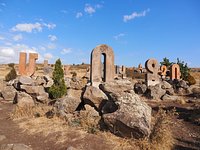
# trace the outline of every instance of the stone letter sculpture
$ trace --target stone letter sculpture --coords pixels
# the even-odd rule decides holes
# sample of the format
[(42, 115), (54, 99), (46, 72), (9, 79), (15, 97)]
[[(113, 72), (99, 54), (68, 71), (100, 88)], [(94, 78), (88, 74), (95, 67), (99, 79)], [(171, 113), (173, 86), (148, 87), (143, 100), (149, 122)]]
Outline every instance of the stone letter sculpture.
[(180, 79), (181, 76), (180, 67), (178, 64), (173, 64), (170, 69), (170, 79), (172, 80), (176, 79)]
[(159, 83), (160, 81), (158, 74), (159, 66), (159, 65), (156, 59), (148, 59), (145, 64), (145, 67), (147, 71), (146, 78), (146, 82), (147, 86), (153, 86)]
[[(108, 82), (114, 80), (115, 69), (114, 64), (114, 53), (111, 47), (108, 46), (103, 44), (98, 46), (94, 49), (93, 50), (91, 54), (91, 69), (90, 76), (91, 84), (94, 86), (98, 87), (101, 82)], [(104, 56), (104, 60), (103, 65), (102, 65), (101, 61), (101, 57), (102, 55)], [(102, 75), (102, 66), (103, 66), (103, 78)]]
[(36, 61), (38, 58), (38, 54), (36, 53), (29, 53), (29, 63), (27, 67), (26, 64), (27, 54), (24, 52), (20, 52), (19, 67), (19, 74), (21, 75), (32, 76), (35, 72), (36, 65)]

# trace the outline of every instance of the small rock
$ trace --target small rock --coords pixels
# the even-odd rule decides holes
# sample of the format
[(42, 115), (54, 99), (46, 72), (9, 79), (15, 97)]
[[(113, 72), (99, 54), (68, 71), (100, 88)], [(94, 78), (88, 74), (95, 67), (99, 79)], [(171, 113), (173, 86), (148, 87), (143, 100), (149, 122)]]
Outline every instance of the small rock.
[(19, 78), (19, 82), (24, 85), (34, 85), (34, 81), (31, 77), (27, 76), (20, 76)]
[(146, 84), (138, 83), (137, 82), (134, 86), (134, 90), (136, 94), (144, 94), (146, 92), (147, 88)]
[(31, 96), (24, 92), (20, 92), (19, 94), (18, 92), (17, 101), (17, 106), (20, 107), (27, 107), (27, 106), (31, 107), (35, 105), (33, 98)]
[(15, 98), (17, 93), (16, 89), (12, 86), (6, 86), (6, 88), (5, 86), (1, 92), (2, 96), (4, 99), (4, 100), (9, 101), (14, 101)]
[(175, 101), (179, 99), (178, 96), (174, 96), (166, 94), (162, 97), (162, 100), (167, 101)]
[(172, 88), (172, 85), (166, 81), (162, 81), (161, 84), (161, 88), (164, 89), (168, 89)]
[(4, 141), (2, 140), (6, 139), (6, 136), (4, 135), (0, 135), (0, 141)]

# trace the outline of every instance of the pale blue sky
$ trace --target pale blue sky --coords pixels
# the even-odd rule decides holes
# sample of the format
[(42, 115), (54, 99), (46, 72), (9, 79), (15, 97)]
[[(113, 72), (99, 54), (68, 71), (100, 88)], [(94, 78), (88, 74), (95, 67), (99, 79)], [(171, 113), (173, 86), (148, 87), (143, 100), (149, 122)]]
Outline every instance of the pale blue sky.
[(100, 44), (107, 44), (113, 48), (115, 55), (115, 64), (130, 66), (136, 66), (140, 63), (144, 64), (148, 58), (155, 58), (161, 61), (163, 57), (167, 57), (172, 61), (176, 61), (177, 56), (186, 62), (192, 67), (200, 67), (200, 0), (106, 0), (102, 1), (96, 0), (0, 0), (0, 63), (18, 62), (18, 57), (19, 51), (38, 52), (40, 56), (39, 62), (42, 62), (47, 57), (52, 64), (59, 57), (64, 64), (76, 64), (84, 62), (89, 64), (90, 54), (93, 48)]

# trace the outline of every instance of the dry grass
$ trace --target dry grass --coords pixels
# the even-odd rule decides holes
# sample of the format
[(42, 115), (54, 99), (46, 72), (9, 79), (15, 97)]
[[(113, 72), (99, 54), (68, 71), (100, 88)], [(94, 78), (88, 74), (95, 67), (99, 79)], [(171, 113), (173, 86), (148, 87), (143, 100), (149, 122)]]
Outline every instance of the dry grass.
[(49, 111), (49, 109), (50, 111), (52, 107), (44, 105), (40, 105), (36, 106), (32, 107), (33, 106), (20, 107), (16, 106), (14, 110), (10, 115), (10, 116), (12, 119), (25, 118), (31, 118), (45, 116), (45, 113)]
[[(76, 122), (78, 126), (70, 126), (68, 122), (57, 117), (54, 117), (50, 119), (46, 118), (44, 115), (50, 107), (45, 108), (38, 106), (40, 107), (32, 107), (23, 109), (16, 107), (15, 111), (14, 111), (12, 116), (19, 125), (19, 127), (28, 133), (32, 135), (36, 134), (40, 134), (46, 137), (48, 141), (56, 141), (56, 144), (61, 144), (65, 142), (83, 141), (84, 138), (88, 136), (88, 133), (95, 133), (94, 138), (99, 138), (103, 140), (107, 145), (113, 147), (112, 150), (133, 150), (131, 149), (138, 150), (168, 150), (172, 149), (173, 145), (173, 140), (172, 133), (170, 128), (171, 124), (170, 120), (172, 113), (168, 113), (162, 110), (160, 110), (154, 118), (152, 132), (149, 138), (137, 140), (133, 139), (129, 139), (118, 137), (109, 132), (100, 132), (98, 125), (99, 118), (94, 118), (87, 112), (82, 113), (79, 117), (72, 121)], [(35, 115), (36, 112), (40, 114), (41, 117), (35, 117), (38, 115)], [(81, 147), (81, 142), (80, 145)]]

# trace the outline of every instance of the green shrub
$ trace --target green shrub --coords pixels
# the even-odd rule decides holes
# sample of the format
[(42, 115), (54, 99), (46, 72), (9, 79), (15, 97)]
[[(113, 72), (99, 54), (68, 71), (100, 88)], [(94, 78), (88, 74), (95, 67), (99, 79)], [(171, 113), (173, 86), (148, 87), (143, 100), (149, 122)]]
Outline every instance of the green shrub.
[(194, 77), (189, 73), (187, 79), (187, 80), (189, 83), (189, 85), (193, 85), (196, 84), (196, 81)]
[(171, 63), (168, 58), (164, 57), (166, 58), (163, 58), (163, 61), (159, 63), (162, 65), (165, 65), (167, 68), (171, 66), (172, 65), (172, 61)]
[(55, 67), (53, 73), (53, 78), (54, 84), (50, 87), (48, 91), (50, 95), (50, 97), (55, 99), (58, 98), (59, 98), (65, 95), (67, 91), (67, 90), (64, 79), (64, 73), (62, 67), (62, 65), (60, 59), (58, 59), (55, 64)]
[(186, 64), (183, 60), (182, 62), (178, 57), (177, 59), (177, 63), (180, 67), (181, 77), (183, 80), (187, 80), (189, 72), (189, 67), (188, 69), (187, 62)]
[(15, 79), (17, 76), (16, 69), (15, 71), (14, 64), (8, 64), (9, 68), (10, 66), (11, 68), (10, 72), (6, 75), (5, 80), (8, 81)]

